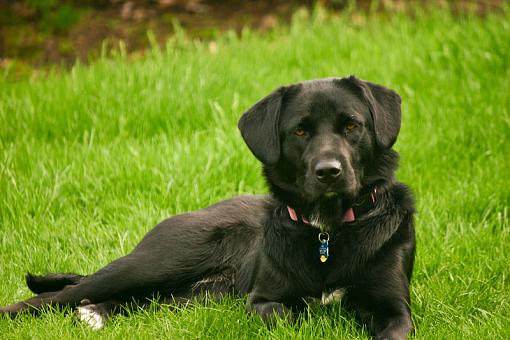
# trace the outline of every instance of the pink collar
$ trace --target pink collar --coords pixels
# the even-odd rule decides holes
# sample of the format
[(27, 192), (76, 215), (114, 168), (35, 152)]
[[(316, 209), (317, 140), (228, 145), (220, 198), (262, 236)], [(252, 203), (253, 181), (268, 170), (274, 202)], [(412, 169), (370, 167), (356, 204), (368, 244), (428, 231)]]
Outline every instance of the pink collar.
[[(353, 208), (351, 206), (345, 213), (343, 217), (343, 222), (354, 222), (355, 220), (355, 216)], [(287, 206), (288, 212), (290, 217), (294, 222), (298, 222), (298, 218), (297, 214), (295, 210), (289, 206)], [(301, 216), (301, 220), (306, 224), (310, 224), (309, 220), (308, 220), (303, 216)]]
[[(359, 202), (352, 207), (351, 207), (344, 213), (342, 221), (345, 222), (354, 222), (356, 219), (356, 215), (362, 215), (370, 210), (374, 207), (376, 203), (377, 191), (377, 187), (375, 187), (370, 193), (365, 195), (361, 197), (361, 202)], [(288, 212), (290, 217), (294, 222), (298, 222), (298, 216), (295, 210), (289, 206), (287, 206)], [(310, 224), (308, 219), (301, 215), (301, 220), (306, 224)]]

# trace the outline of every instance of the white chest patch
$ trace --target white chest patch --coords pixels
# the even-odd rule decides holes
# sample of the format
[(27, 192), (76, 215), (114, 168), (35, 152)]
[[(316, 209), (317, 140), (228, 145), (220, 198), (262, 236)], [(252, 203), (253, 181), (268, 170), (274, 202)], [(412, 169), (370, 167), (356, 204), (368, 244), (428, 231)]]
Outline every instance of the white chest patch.
[(322, 293), (321, 304), (325, 305), (330, 303), (333, 302), (338, 302), (342, 299), (346, 292), (346, 288), (342, 288), (329, 292), (324, 292)]
[(313, 214), (311, 217), (310, 221), (310, 225), (320, 230), (321, 231), (325, 231), (329, 230), (329, 226), (322, 220), (318, 214)]

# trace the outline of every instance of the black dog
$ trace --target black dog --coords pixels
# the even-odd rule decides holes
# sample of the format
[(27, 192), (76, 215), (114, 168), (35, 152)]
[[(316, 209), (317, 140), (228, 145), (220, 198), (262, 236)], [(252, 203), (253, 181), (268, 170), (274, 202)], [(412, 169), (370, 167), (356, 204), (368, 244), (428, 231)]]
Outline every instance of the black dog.
[(248, 294), (248, 310), (269, 321), (275, 316), (290, 317), (293, 310), (302, 307), (306, 297), (318, 297), (344, 292), (346, 302), (378, 338), (403, 339), (412, 328), (409, 305), (409, 286), (414, 260), (415, 240), (413, 222), (414, 202), (409, 190), (393, 178), (399, 156), (392, 149), (400, 128), (400, 97), (392, 90), (352, 77), (309, 81), (280, 88), (257, 103), (242, 116), (239, 125), (243, 138), (254, 155), (263, 163), (264, 173), (272, 194), (268, 196), (246, 196), (230, 199), (199, 211), (174, 217), (164, 221), (148, 233), (132, 253), (113, 262), (92, 275), (54, 274), (43, 276), (27, 276), (28, 287), (38, 296), (0, 309), (0, 313), (14, 316), (23, 311), (37, 312), (43, 305), (68, 305), (78, 308), (78, 315), (94, 327), (100, 327), (104, 317), (118, 306), (133, 303), (139, 304), (156, 295), (168, 301), (179, 301), (203, 293), (219, 295), (229, 293)]

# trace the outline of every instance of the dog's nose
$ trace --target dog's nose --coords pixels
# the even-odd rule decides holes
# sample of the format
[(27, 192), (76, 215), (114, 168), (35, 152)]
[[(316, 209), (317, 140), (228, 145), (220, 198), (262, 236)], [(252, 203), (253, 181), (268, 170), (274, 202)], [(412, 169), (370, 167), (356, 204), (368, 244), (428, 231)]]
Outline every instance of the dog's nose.
[(315, 169), (316, 178), (321, 182), (326, 183), (331, 183), (335, 181), (339, 177), (342, 172), (342, 167), (340, 162), (335, 160), (329, 160), (325, 161), (319, 161), (316, 166)]

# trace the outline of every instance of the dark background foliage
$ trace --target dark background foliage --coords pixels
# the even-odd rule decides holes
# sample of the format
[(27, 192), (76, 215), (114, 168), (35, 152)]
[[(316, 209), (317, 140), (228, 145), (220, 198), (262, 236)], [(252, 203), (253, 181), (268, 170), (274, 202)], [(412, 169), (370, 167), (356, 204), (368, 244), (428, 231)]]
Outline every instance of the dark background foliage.
[(151, 43), (151, 38), (162, 45), (171, 34), (183, 27), (188, 34), (198, 39), (211, 39), (218, 31), (231, 30), (239, 32), (246, 27), (261, 30), (269, 30), (283, 23), (287, 23), (296, 11), (303, 8), (311, 9), (319, 5), (333, 12), (346, 11), (359, 12), (373, 11), (383, 13), (388, 13), (405, 11), (414, 6), (423, 6), (432, 2), (451, 7), (456, 11), (475, 10), (481, 14), (501, 8), (503, 0), (467, 1), (423, 1), (384, 0), (380, 1), (366, 0), (324, 0), (320, 1), (306, 0), (245, 0), (44, 0), (26, 0), (18, 1), (0, 0), (0, 68), (15, 60), (21, 72), (36, 66), (55, 64), (72, 65), (77, 60), (84, 62), (97, 58), (103, 51), (119, 47), (119, 42), (129, 52), (136, 51), (141, 54)]

